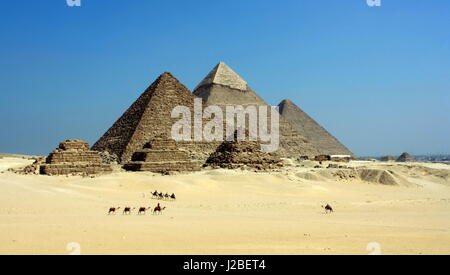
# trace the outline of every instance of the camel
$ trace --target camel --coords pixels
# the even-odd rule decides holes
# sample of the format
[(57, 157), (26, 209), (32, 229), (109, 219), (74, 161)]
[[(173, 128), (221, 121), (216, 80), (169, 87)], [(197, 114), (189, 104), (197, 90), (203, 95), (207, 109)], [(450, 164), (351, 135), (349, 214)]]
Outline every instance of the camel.
[(176, 200), (176, 197), (174, 193), (171, 193), (173, 194), (169, 197), (173, 200)]
[(126, 207), (125, 207), (123, 211), (123, 215), (128, 214), (128, 215), (131, 214), (131, 211), (136, 208)]
[(120, 209), (120, 207), (115, 208), (117, 207), (110, 207), (108, 214), (109, 216), (112, 212), (114, 215), (116, 211)]
[(329, 212), (330, 213), (335, 211), (333, 209), (328, 203), (324, 208), (327, 214)]
[(167, 208), (165, 207), (161, 208), (161, 207), (158, 202), (158, 205), (154, 208), (153, 213), (154, 214), (156, 214), (158, 212), (159, 214), (163, 213), (161, 212)]
[(164, 196), (166, 200), (170, 198), (169, 194), (167, 192)]
[(151, 209), (151, 207), (146, 208), (144, 207), (140, 207), (138, 213), (138, 215), (141, 215), (143, 213), (145, 215), (147, 210)]
[(158, 194), (159, 199), (164, 199), (164, 196), (162, 192)]
[(152, 197), (154, 198), (158, 198), (158, 194), (159, 195), (157, 190), (154, 190), (156, 191), (152, 193)]

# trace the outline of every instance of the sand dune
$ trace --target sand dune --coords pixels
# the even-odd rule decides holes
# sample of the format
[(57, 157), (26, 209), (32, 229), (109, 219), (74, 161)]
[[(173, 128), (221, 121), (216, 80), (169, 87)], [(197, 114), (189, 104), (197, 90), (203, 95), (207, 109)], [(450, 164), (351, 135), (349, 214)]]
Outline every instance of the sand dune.
[[(148, 173), (135, 173), (119, 172), (94, 178), (70, 177), (27, 176), (6, 172), (7, 168), (27, 165), (30, 161), (3, 157), (0, 162), (0, 254), (69, 254), (67, 244), (79, 243), (81, 254), (313, 254), (369, 254), (368, 243), (379, 243), (382, 254), (450, 254), (450, 166), (437, 164), (392, 164), (367, 162), (344, 164), (350, 168), (326, 169), (312, 168), (306, 163), (293, 163), (277, 173), (259, 173), (237, 170), (206, 170), (191, 174), (164, 176)], [(156, 189), (165, 192), (175, 192), (178, 198), (175, 202), (158, 201), (167, 208), (163, 215), (125, 215), (119, 214), (107, 216), (107, 209), (112, 206), (152, 207), (159, 203), (148, 194)], [(327, 216), (320, 206), (329, 202), (337, 211)], [(385, 180), (394, 184), (382, 184)]]

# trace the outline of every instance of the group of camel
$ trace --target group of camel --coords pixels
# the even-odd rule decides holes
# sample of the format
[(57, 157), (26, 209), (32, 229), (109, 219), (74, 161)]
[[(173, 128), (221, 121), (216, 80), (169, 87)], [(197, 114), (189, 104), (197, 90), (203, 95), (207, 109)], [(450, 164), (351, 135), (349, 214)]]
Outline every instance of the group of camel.
[[(158, 203), (156, 207), (152, 209), (152, 207), (139, 207), (138, 210), (138, 215), (145, 215), (149, 209), (153, 211), (150, 211), (154, 214), (161, 214), (164, 209), (165, 211), (166, 207), (161, 207), (159, 203)], [(176, 196), (173, 192), (171, 196), (167, 193), (164, 194), (156, 190), (152, 193), (152, 198), (154, 198), (164, 200), (176, 200)], [(124, 207), (123, 210), (122, 214), (125, 215), (130, 215), (133, 210), (137, 209), (136, 207), (130, 208), (132, 207)], [(108, 213), (108, 215), (114, 214), (119, 211), (122, 207), (110, 207)], [(145, 198), (145, 193), (144, 196)]]
[[(162, 211), (166, 209), (166, 207), (161, 207), (159, 203), (158, 204), (155, 208), (152, 209), (152, 207), (139, 207), (138, 210), (138, 215), (144, 215), (146, 214), (148, 210), (152, 210), (152, 213), (155, 214), (162, 214)], [(137, 208), (136, 207), (130, 208), (132, 207), (124, 207), (123, 210), (122, 214), (125, 215), (130, 215), (133, 210)], [(122, 208), (120, 207), (110, 207), (109, 212), (108, 210), (108, 215), (114, 214)]]
[(152, 194), (152, 198), (154, 198), (162, 200), (176, 200), (176, 197), (174, 193), (171, 194), (173, 195), (170, 195), (166, 192), (164, 195), (162, 192), (158, 192), (156, 189)]
[[(164, 194), (156, 190), (152, 193), (152, 198), (154, 198), (164, 200), (176, 200), (176, 196), (173, 192), (171, 196), (167, 193)], [(161, 214), (163, 210), (167, 209), (165, 208), (167, 207), (161, 207), (159, 203), (157, 205), (152, 211), (153, 214)], [(138, 211), (138, 215), (144, 215), (148, 212), (147, 211), (152, 209), (151, 207), (145, 208), (147, 207), (139, 207)], [(132, 207), (124, 207), (123, 211), (123, 215), (130, 215), (132, 210), (136, 209), (135, 207), (131, 208)], [(325, 213), (330, 213), (334, 212), (334, 211), (331, 205), (327, 204), (326, 205), (321, 207), (325, 209)], [(121, 209), (120, 207), (110, 207), (108, 214), (108, 215), (113, 214), (117, 211)]]
[[(163, 210), (167, 209), (165, 208), (167, 207), (161, 207), (159, 203), (157, 205), (152, 211), (153, 214), (161, 214)], [(151, 209), (151, 207), (145, 208), (147, 207), (140, 207), (138, 210), (138, 215), (145, 215), (147, 211)], [(137, 209), (134, 207), (135, 208), (128, 207), (124, 207), (123, 211), (123, 215), (130, 215), (132, 210)], [(108, 214), (109, 215), (117, 213), (115, 212), (121, 209), (120, 207), (110, 207)], [(328, 203), (326, 206), (322, 206), (325, 210), (326, 213), (330, 213), (335, 211), (333, 209)]]

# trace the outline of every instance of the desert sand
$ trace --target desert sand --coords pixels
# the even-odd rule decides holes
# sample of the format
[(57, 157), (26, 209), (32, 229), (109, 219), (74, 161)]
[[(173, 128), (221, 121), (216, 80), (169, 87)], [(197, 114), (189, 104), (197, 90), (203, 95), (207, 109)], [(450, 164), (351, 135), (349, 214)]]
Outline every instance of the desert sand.
[[(313, 168), (313, 163), (294, 163), (278, 172), (258, 172), (220, 169), (166, 176), (144, 172), (136, 173), (117, 171), (111, 174), (96, 177), (20, 175), (6, 170), (30, 164), (30, 160), (4, 157), (0, 159), (0, 254), (68, 254), (72, 252), (84, 254), (367, 254), (371, 253), (390, 254), (450, 254), (450, 165), (417, 163), (412, 164), (369, 162), (352, 162), (344, 165), (355, 168), (387, 170), (394, 177), (387, 180), (375, 172), (362, 172), (356, 178), (346, 169)], [(137, 215), (135, 209), (131, 215), (107, 214), (109, 207), (153, 207), (159, 202), (167, 208), (162, 215)], [(177, 194), (177, 201), (160, 201), (153, 199), (149, 193), (155, 190)], [(327, 215), (321, 206), (330, 203), (336, 211)]]

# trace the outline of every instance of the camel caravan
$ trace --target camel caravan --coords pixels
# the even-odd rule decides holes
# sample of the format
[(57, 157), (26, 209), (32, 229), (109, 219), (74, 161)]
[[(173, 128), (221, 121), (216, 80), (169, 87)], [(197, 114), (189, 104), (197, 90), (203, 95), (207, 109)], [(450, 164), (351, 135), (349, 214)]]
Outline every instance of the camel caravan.
[[(122, 208), (120, 207), (109, 207), (108, 215), (115, 214), (120, 211), (119, 210), (123, 209), (122, 212), (123, 215), (131, 215), (132, 211), (136, 209), (138, 210), (136, 215), (145, 215), (149, 210), (153, 214), (162, 214), (162, 212), (167, 208), (165, 207), (161, 207), (159, 202), (156, 207), (152, 208), (153, 207), (132, 207), (134, 208), (127, 206)], [(167, 192), (164, 195), (163, 192), (158, 192), (156, 189), (155, 191), (151, 193), (153, 199), (163, 200), (168, 201), (174, 201), (176, 200), (176, 196), (173, 192), (170, 196)], [(143, 195), (144, 195), (145, 198), (145, 192)]]
[(152, 194), (152, 198), (162, 200), (176, 200), (176, 197), (174, 193), (173, 192), (170, 196), (167, 192), (164, 194), (162, 192), (158, 192), (156, 189)]
[[(153, 207), (139, 207), (137, 213), (137, 215), (145, 215), (150, 210), (153, 215), (157, 215), (162, 214), (166, 207), (160, 207), (162, 206), (158, 203), (156, 207), (152, 208)], [(122, 215), (131, 215), (132, 211), (138, 208), (135, 207), (131, 208), (132, 207), (124, 207), (122, 213)], [(108, 213), (108, 215), (116, 214), (121, 208), (122, 207), (110, 207)]]

